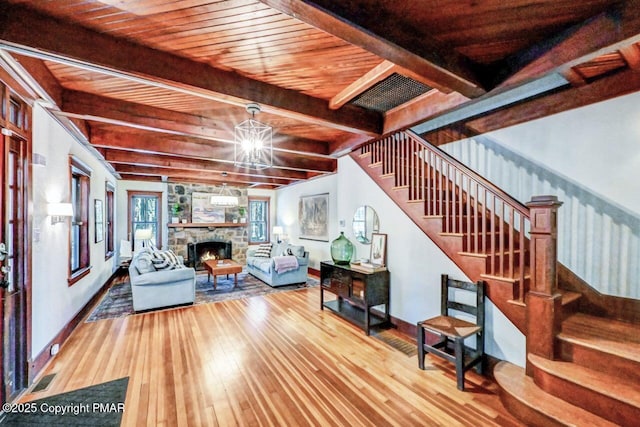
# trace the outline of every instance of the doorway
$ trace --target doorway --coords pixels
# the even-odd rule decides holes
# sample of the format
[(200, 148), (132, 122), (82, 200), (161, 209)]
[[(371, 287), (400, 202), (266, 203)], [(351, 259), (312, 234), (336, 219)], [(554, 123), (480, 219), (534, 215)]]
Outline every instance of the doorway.
[(27, 317), (28, 307), (26, 282), (27, 266), (26, 260), (27, 242), (26, 224), (27, 192), (27, 143), (12, 132), (2, 129), (0, 169), (0, 197), (2, 201), (2, 209), (0, 209), (0, 241), (4, 245), (1, 252), (0, 295), (2, 310), (0, 329), (2, 336), (2, 363), (0, 367), (3, 384), (1, 392), (2, 403), (13, 400), (28, 384), (27, 338)]

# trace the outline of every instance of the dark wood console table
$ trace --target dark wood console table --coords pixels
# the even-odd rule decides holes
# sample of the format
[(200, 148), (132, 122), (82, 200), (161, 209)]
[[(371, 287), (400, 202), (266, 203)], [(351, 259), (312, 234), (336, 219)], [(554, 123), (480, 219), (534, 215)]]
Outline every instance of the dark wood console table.
[[(371, 327), (384, 325), (390, 323), (389, 306), (389, 270), (368, 273), (360, 270), (356, 270), (347, 265), (339, 265), (329, 261), (323, 261), (321, 265), (321, 309), (327, 308), (338, 315), (363, 329), (369, 336)], [(385, 304), (384, 317), (371, 312), (371, 307)], [(325, 302), (324, 295), (325, 290), (337, 295), (337, 299)]]

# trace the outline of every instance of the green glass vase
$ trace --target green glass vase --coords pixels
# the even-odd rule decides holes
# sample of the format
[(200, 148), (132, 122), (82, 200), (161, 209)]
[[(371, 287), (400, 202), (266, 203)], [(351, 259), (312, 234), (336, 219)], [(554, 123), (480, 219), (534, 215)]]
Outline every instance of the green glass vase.
[(344, 236), (344, 232), (340, 232), (340, 236), (331, 243), (331, 256), (335, 264), (349, 264), (352, 258), (354, 250), (353, 244)]

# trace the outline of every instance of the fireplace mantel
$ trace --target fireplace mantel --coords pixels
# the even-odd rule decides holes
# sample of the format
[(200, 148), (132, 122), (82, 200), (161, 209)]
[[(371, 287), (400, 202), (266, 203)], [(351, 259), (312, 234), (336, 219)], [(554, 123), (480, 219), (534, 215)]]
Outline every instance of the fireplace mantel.
[(169, 223), (167, 227), (174, 228), (195, 228), (228, 227), (246, 227), (249, 223)]

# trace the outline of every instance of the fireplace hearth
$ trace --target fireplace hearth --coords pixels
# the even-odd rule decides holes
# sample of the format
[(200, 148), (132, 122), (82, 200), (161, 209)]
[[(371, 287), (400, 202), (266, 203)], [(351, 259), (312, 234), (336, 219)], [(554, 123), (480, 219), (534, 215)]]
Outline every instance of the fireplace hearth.
[(187, 252), (188, 256), (187, 265), (193, 267), (197, 270), (204, 270), (203, 262), (210, 259), (232, 259), (232, 241), (215, 240), (194, 243), (189, 243), (187, 246)]

